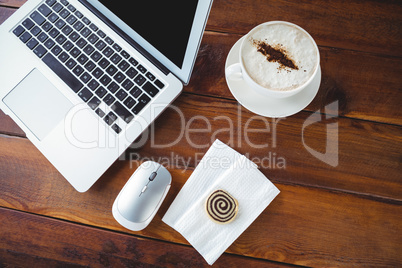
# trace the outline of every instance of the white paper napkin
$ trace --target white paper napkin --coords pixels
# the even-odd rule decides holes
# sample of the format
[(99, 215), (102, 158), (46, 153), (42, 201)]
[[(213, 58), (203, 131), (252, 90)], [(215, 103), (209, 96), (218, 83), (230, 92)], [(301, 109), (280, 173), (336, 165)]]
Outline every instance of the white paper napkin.
[[(217, 139), (204, 156), (171, 205), (162, 220), (184, 236), (187, 240), (204, 258), (211, 266), (220, 256), (261, 213), (280, 192), (260, 171), (254, 163)], [(224, 190), (237, 199), (239, 207), (237, 216), (232, 222), (225, 224), (216, 223), (209, 218), (205, 209), (205, 203), (208, 196), (214, 191), (219, 189)]]

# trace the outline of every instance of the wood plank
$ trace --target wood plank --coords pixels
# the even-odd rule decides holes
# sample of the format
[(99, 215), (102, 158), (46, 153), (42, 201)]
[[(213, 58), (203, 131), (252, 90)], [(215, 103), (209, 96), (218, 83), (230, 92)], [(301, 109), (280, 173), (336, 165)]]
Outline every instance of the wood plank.
[[(402, 6), (400, 1), (392, 0), (383, 1), (379, 0), (363, 1), (356, 0), (344, 2), (340, 0), (329, 3), (325, 1), (291, 1), (281, 0), (268, 3), (264, 0), (254, 0), (252, 4), (246, 0), (227, 1), (221, 0), (215, 0), (208, 20), (207, 29), (215, 31), (235, 33), (244, 35), (255, 26), (266, 21), (279, 20), (289, 21), (299, 25), (308, 31), (315, 39), (319, 45), (333, 47), (391, 55), (401, 57), (402, 53), (400, 49), (402, 38), (401, 28), (402, 24)], [(12, 7), (19, 7), (26, 1), (22, 0), (0, 0), (0, 5)]]
[[(310, 111), (315, 111), (334, 101), (339, 101), (339, 115), (355, 118), (402, 125), (402, 110), (400, 106), (402, 99), (402, 90), (400, 90), (402, 83), (402, 58), (397, 58), (332, 48), (320, 47), (322, 75), (321, 85), (318, 93), (312, 103), (304, 109)], [(205, 32), (201, 46), (190, 83), (185, 89), (186, 92), (216, 96), (234, 99), (226, 83), (224, 68), (227, 56), (231, 48), (241, 36), (236, 35)]]
[(0, 3), (0, 24), (1, 24), (17, 10), (12, 8), (1, 7), (1, 1)]
[(17, 7), (17, 8), (22, 6), (26, 1), (27, 0), (0, 0), (0, 6), (11, 7)]
[[(155, 266), (164, 267), (193, 266), (210, 267), (197, 252), (190, 247), (142, 238), (80, 225), (16, 211), (0, 208), (1, 229), (0, 252), (0, 267), (25, 267), (31, 265), (35, 267), (75, 266), (108, 267), (132, 267)], [(242, 267), (249, 265), (264, 267), (289, 267), (289, 265), (241, 257), (225, 253), (216, 263), (217, 267), (227, 266), (236, 267)]]
[[(263, 168), (263, 173), (275, 181), (307, 185), (360, 193), (398, 200), (402, 200), (402, 186), (400, 178), (400, 162), (402, 151), (402, 127), (342, 118), (336, 118), (317, 122), (306, 127), (310, 113), (303, 112), (282, 120), (269, 119), (254, 115), (232, 101), (182, 94), (173, 107), (164, 112), (151, 129), (150, 139), (141, 150), (129, 149), (126, 154), (127, 158), (138, 156), (143, 159), (150, 158), (155, 160), (176, 157), (170, 161), (184, 165), (195, 166), (200, 157), (213, 142), (217, 138), (230, 145), (241, 153), (246, 154)], [(326, 153), (328, 135), (328, 145), (333, 144), (338, 150), (338, 165), (334, 167), (309, 153), (308, 148), (322, 154)], [(334, 131), (327, 132), (327, 124), (333, 124), (333, 128), (338, 128), (338, 136)], [(285, 167), (279, 165), (281, 161), (285, 163)], [(328, 150), (328, 161), (331, 156)], [(332, 158), (336, 161), (336, 153)]]
[(319, 45), (390, 55), (401, 57), (402, 53), (399, 46), (402, 42), (402, 16), (402, 6), (400, 1), (392, 0), (383, 1), (379, 0), (363, 1), (356, 0), (348, 1), (311, 1), (307, 0), (299, 1), (290, 1), (282, 0), (274, 1), (256, 0), (252, 2), (245, 0), (230, 1), (216, 0), (213, 5), (206, 29), (224, 32), (237, 33), (243, 35), (259, 24), (268, 21), (280, 20), (292, 22), (300, 26), (309, 32)]
[[(402, 200), (402, 186), (400, 178), (400, 162), (402, 151), (402, 140), (401, 135), (402, 127), (336, 117), (331, 120), (323, 120), (305, 127), (311, 113), (303, 112), (282, 120), (269, 119), (259, 116), (255, 116), (231, 100), (224, 100), (188, 94), (182, 94), (171, 107), (167, 109), (145, 135), (150, 137), (139, 151), (134, 143), (125, 153), (126, 160), (137, 156), (142, 159), (151, 158), (158, 162), (169, 161), (182, 166), (194, 167), (215, 139), (219, 138), (263, 167), (263, 173), (278, 182), (314, 186), (342, 191), (359, 193), (379, 198)], [(14, 148), (13, 139), (4, 138), (0, 144), (5, 153)], [(334, 144), (334, 155), (327, 154), (327, 134), (329, 145)], [(327, 133), (327, 124), (335, 129)], [(18, 159), (19, 155), (14, 156), (9, 152), (11, 158)], [(312, 151), (322, 155), (313, 156)], [(338, 135), (334, 132), (337, 127)]]
[[(250, 227), (234, 243), (226, 252), (274, 261), (311, 266), (401, 266), (402, 261), (400, 257), (402, 233), (401, 226), (402, 215), (401, 202), (383, 200), (378, 201), (352, 194), (328, 191), (322, 189), (279, 183), (276, 178), (274, 182), (282, 192)], [(0, 165), (0, 206), (58, 218), (104, 228), (179, 243), (188, 244), (183, 237), (161, 221), (163, 215), (193, 170), (180, 167), (168, 167), (173, 177), (172, 188), (153, 221), (146, 229), (140, 232), (132, 232), (125, 229), (114, 220), (111, 211), (113, 201), (140, 162), (118, 160), (90, 190), (84, 194), (76, 192), (54, 169), (47, 161), (26, 139), (11, 137), (2, 137), (0, 144), (1, 160)]]
[[(339, 100), (339, 114), (348, 117), (402, 125), (402, 110), (398, 108), (402, 100), (402, 92), (399, 88), (402, 84), (402, 58), (386, 57), (379, 55), (324, 47), (320, 47), (321, 58), (322, 78), (321, 87), (313, 102), (304, 110), (315, 111), (336, 100)], [(184, 88), (185, 92), (229, 98), (234, 99), (225, 81), (224, 69), (225, 61), (231, 47), (240, 37), (239, 35), (225, 34), (206, 32), (200, 50), (189, 86)], [(0, 7), (0, 22), (13, 13), (14, 9)], [(3, 131), (10, 133), (9, 129)], [(4, 116), (0, 115), (0, 119)]]

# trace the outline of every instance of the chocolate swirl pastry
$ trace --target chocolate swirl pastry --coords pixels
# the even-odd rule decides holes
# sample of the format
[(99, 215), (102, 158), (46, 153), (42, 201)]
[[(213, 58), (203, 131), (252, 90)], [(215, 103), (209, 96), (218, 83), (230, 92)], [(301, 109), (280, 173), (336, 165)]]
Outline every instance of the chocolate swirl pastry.
[(210, 194), (211, 195), (207, 198), (206, 205), (206, 210), (209, 217), (214, 221), (218, 223), (224, 224), (233, 221), (237, 214), (238, 208), (238, 204), (237, 200), (233, 198), (230, 194), (222, 190), (217, 190)]

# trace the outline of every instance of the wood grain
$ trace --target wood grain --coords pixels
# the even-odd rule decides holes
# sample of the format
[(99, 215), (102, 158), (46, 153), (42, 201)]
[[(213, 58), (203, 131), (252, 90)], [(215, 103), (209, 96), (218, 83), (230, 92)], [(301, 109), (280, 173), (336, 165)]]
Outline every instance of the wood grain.
[[(313, 37), (319, 45), (397, 56), (402, 56), (400, 45), (402, 41), (401, 27), (402, 23), (402, 6), (400, 1), (392, 0), (382, 1), (378, 0), (362, 1), (356, 0), (345, 2), (340, 0), (328, 2), (323, 0), (307, 1), (288, 1), (284, 0), (276, 1), (254, 0), (252, 4), (246, 0), (227, 1), (223, 0), (215, 0), (208, 20), (207, 29), (213, 31), (234, 33), (244, 35), (255, 26), (266, 21), (279, 20), (290, 21), (306, 29)], [(19, 7), (26, 1), (22, 0), (0, 0), (0, 5), (12, 7)]]
[(362, 51), (402, 57), (400, 48), (402, 41), (402, 26), (402, 6), (400, 1), (390, 0), (385, 1), (377, 0), (364, 1), (354, 0), (345, 2), (340, 0), (330, 2), (321, 0), (311, 1), (307, 0), (299, 1), (293, 1), (281, 0), (277, 1), (255, 0), (251, 3), (246, 0), (227, 1), (223, 0), (215, 0), (206, 29), (222, 32), (236, 33), (243, 35), (259, 24), (268, 21), (280, 20), (292, 22), (300, 26), (309, 32), (316, 41), (318, 45)]
[[(205, 267), (210, 267), (197, 252), (191, 247), (136, 237), (132, 235), (123, 234), (80, 225), (21, 212), (0, 208), (0, 214), (2, 238), (0, 242), (0, 267), (25, 267), (30, 264), (36, 267), (70, 267), (74, 266), (107, 267), (186, 267), (190, 266)], [(259, 260), (255, 260), (225, 253), (213, 266), (220, 267), (243, 267), (247, 265), (262, 267), (289, 267), (288, 265)]]
[[(399, 253), (402, 249), (400, 245), (402, 212), (400, 203), (377, 201), (355, 195), (308, 187), (290, 185), (275, 182), (281, 193), (250, 227), (237, 239), (227, 252), (247, 256), (275, 261), (308, 266), (349, 266), (353, 265), (372, 266), (401, 266), (402, 262)], [(7, 171), (0, 174), (0, 206), (15, 209), (126, 233), (135, 233), (125, 229), (116, 222), (111, 214), (112, 204), (116, 196), (138, 165), (138, 161), (118, 160), (86, 194), (76, 192), (34, 147), (24, 138), (3, 137), (0, 142), (2, 155), (1, 170)], [(145, 230), (134, 234), (182, 244), (188, 244), (183, 237), (161, 221), (163, 215), (191, 173), (192, 169), (185, 170), (181, 167), (168, 167), (173, 177), (172, 188), (153, 221)]]
[[(313, 101), (305, 110), (315, 111), (334, 101), (339, 101), (339, 115), (361, 119), (381, 122), (402, 125), (402, 111), (399, 107), (402, 100), (402, 92), (400, 88), (402, 84), (402, 58), (391, 57), (375, 54), (324, 47), (320, 47), (322, 75), (322, 80), (319, 92)], [(226, 84), (224, 71), (225, 61), (231, 47), (242, 36), (233, 34), (205, 32), (203, 40), (189, 86), (185, 87), (183, 91), (193, 93), (234, 99)], [(0, 22), (13, 13), (14, 9), (0, 7)], [(366, 105), (374, 100), (376, 105)]]
[[(304, 110), (316, 111), (335, 101), (339, 102), (338, 115), (366, 120), (402, 125), (402, 111), (399, 106), (402, 101), (402, 92), (401, 88), (402, 82), (402, 58), (389, 57), (354, 51), (324, 47), (320, 47), (322, 78), (319, 91), (313, 102)], [(225, 76), (225, 64), (226, 58), (231, 48), (241, 36), (236, 35), (206, 32), (204, 36), (190, 83), (185, 89), (186, 92), (234, 99), (226, 83)]]
[[(359, 193), (377, 198), (387, 198), (402, 202), (402, 186), (400, 178), (400, 168), (402, 156), (402, 140), (401, 135), (402, 127), (371, 122), (342, 118), (325, 119), (305, 127), (311, 115), (306, 111), (285, 119), (277, 120), (254, 115), (233, 101), (195, 95), (184, 93), (156, 121), (145, 135), (145, 139), (131, 145), (124, 155), (126, 159), (138, 158), (145, 159), (152, 159), (157, 162), (167, 161), (174, 165), (194, 167), (216, 138), (221, 140), (256, 162), (262, 169), (263, 173), (273, 180), (278, 182), (321, 187), (341, 191)], [(327, 155), (328, 159), (323, 158), (327, 149), (327, 135), (329, 144), (334, 144), (339, 154)], [(5, 138), (0, 145), (6, 153), (9, 147), (7, 143), (9, 139)], [(328, 123), (338, 130), (338, 135), (327, 131)], [(313, 156), (308, 150), (315, 151), (323, 156)], [(142, 144), (140, 151), (135, 147)]]

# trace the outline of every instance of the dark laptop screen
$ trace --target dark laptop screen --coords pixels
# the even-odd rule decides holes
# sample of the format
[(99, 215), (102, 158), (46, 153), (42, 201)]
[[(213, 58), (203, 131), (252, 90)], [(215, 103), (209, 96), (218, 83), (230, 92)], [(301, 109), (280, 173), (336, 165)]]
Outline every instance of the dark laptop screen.
[(110, 10), (133, 29), (180, 68), (182, 67), (185, 53), (187, 47), (188, 41), (198, 2), (198, 0), (174, 1), (142, 1), (124, 2), (124, 4), (116, 4), (123, 2), (112, 0), (100, 0), (100, 2)]

